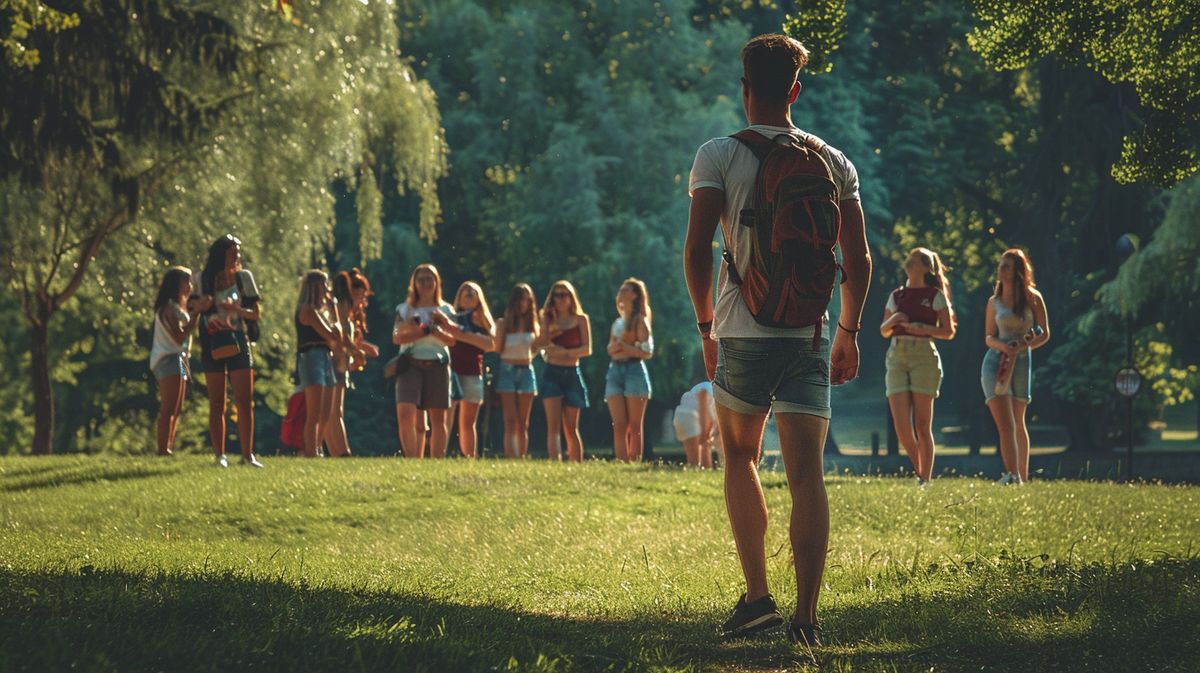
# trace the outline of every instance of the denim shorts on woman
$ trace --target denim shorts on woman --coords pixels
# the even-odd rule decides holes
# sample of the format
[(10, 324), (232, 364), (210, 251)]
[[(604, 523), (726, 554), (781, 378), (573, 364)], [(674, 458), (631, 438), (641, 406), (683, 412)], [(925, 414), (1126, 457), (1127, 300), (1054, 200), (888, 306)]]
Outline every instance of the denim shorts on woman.
[(506, 393), (537, 394), (537, 384), (532, 365), (528, 364), (523, 365), (500, 362), (495, 387), (497, 392)]
[(334, 387), (337, 383), (331, 352), (328, 348), (312, 348), (297, 354), (297, 376), (299, 384), (303, 389), (312, 386)]
[(484, 399), (484, 377), (480, 375), (465, 375), (452, 372), (452, 401), (462, 401), (473, 404), (482, 404)]
[(899, 336), (892, 339), (885, 358), (886, 370), (886, 396), (910, 392), (938, 397), (943, 374), (939, 353), (933, 341), (925, 338)]
[(190, 371), (186, 354), (168, 354), (161, 357), (152, 369), (153, 374), (156, 380), (160, 380), (170, 377), (179, 377), (185, 381), (190, 379)]
[(1000, 363), (1000, 352), (990, 348), (983, 359), (981, 370), (981, 383), (986, 403), (999, 396), (1009, 395), (1018, 400), (1028, 403), (1031, 399), (1032, 371), (1031, 360), (1028, 349), (1022, 349), (1019, 353), (1014, 364), (1013, 370), (1008, 389), (998, 395), (995, 390), (998, 371)]
[(819, 350), (814, 351), (812, 338), (722, 338), (718, 340), (718, 354), (714, 385), (714, 396), (717, 403), (739, 413), (762, 414), (772, 409), (777, 413), (802, 413), (830, 419), (830, 342), (827, 335), (822, 335)]
[(605, 398), (616, 396), (650, 398), (652, 389), (646, 366), (644, 360), (634, 359), (621, 361), (611, 361), (606, 375)]
[(589, 407), (589, 398), (582, 377), (581, 371), (578, 365), (573, 367), (567, 366), (547, 365), (542, 372), (541, 389), (541, 395), (543, 399), (562, 397), (564, 406), (581, 409)]

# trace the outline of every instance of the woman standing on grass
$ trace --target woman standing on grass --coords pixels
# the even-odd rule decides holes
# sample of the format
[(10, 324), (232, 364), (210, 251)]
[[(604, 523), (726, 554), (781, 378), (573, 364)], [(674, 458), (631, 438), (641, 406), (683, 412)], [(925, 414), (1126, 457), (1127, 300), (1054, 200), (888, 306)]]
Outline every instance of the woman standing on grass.
[(542, 311), (541, 335), (536, 347), (543, 350), (543, 357), (547, 364), (542, 376), (542, 395), (547, 421), (547, 444), (549, 460), (561, 460), (560, 434), (566, 438), (568, 460), (582, 462), (584, 449), (579, 431), (579, 411), (590, 406), (580, 367), (580, 360), (591, 355), (592, 349), (589, 317), (581, 309), (575, 287), (564, 279), (553, 284)]
[(254, 454), (253, 360), (247, 331), (260, 319), (259, 293), (252, 274), (242, 267), (241, 242), (232, 235), (225, 235), (215, 241), (210, 247), (205, 265), (198, 277), (193, 279), (193, 291), (200, 291), (195, 297), (198, 306), (203, 306), (199, 327), (202, 366), (205, 376), (210, 408), (209, 429), (217, 466), (223, 468), (228, 466), (225, 454), (227, 382), (231, 382), (236, 406), (238, 439), (242, 451), (241, 464), (259, 468), (263, 467)]
[[(1024, 415), (1031, 400), (1032, 378), (1031, 351), (1046, 344), (1050, 338), (1047, 311), (1042, 294), (1035, 289), (1033, 265), (1022, 250), (1014, 248), (1004, 252), (998, 267), (994, 295), (988, 300), (985, 321), (987, 351), (981, 369), (981, 381), (987, 405), (996, 424), (999, 436), (999, 450), (1006, 469), (998, 483), (1007, 484), (1021, 484), (1028, 481), (1029, 448), (1030, 440)], [(1007, 382), (1001, 369), (1008, 369)]]
[(450, 364), (449, 346), (454, 345), (454, 338), (448, 331), (452, 309), (443, 299), (441, 276), (432, 264), (425, 263), (417, 266), (412, 275), (407, 300), (397, 306), (393, 334), (393, 343), (402, 347), (401, 366), (396, 374), (395, 397), (401, 449), (405, 457), (424, 457), (425, 412), (428, 413), (431, 428), (430, 455), (436, 458), (445, 457), (448, 437), (446, 420), (450, 406)]
[(606, 377), (605, 395), (613, 423), (615, 459), (625, 462), (641, 461), (643, 452), (643, 421), (646, 407), (651, 395), (651, 385), (645, 363), (652, 356), (654, 347), (651, 329), (651, 310), (646, 287), (640, 279), (629, 278), (621, 286), (616, 298), (618, 317), (612, 325), (607, 351), (612, 359)]
[(476, 420), (485, 395), (483, 360), (484, 353), (492, 351), (495, 347), (495, 323), (481, 287), (475, 281), (468, 281), (461, 284), (455, 296), (454, 304), (455, 320), (449, 324), (448, 330), (456, 341), (450, 350), (452, 377), (458, 383), (457, 389), (461, 398), (455, 402), (451, 417), (457, 415), (460, 451), (464, 457), (473, 458), (477, 455)]
[(945, 266), (936, 252), (919, 247), (910, 251), (904, 266), (907, 278), (904, 286), (891, 292), (880, 328), (881, 336), (892, 339), (886, 357), (886, 393), (896, 432), (900, 442), (913, 465), (919, 486), (931, 480), (935, 449), (932, 429), (934, 400), (938, 397), (943, 374), (940, 357), (934, 339), (952, 339), (956, 331), (956, 320), (949, 300), (950, 295)]
[(713, 469), (712, 452), (715, 444), (719, 454), (724, 456), (716, 418), (716, 406), (712, 383), (706, 379), (699, 382), (681, 396), (680, 402), (674, 411), (673, 424), (677, 438), (683, 444), (688, 465), (705, 469)]
[(539, 322), (536, 316), (536, 298), (529, 284), (519, 283), (511, 290), (503, 317), (497, 322), (496, 341), (501, 360), (495, 389), (500, 394), (505, 427), (504, 440), (505, 456), (511, 458), (523, 458), (527, 455), (528, 447), (529, 420), (533, 397), (537, 394), (537, 386), (532, 366), (533, 346), (539, 335)]
[(194, 307), (190, 314), (184, 308), (192, 291), (191, 270), (181, 266), (175, 266), (166, 271), (160, 284), (154, 306), (155, 319), (152, 346), (149, 365), (160, 389), (160, 408), (157, 420), (157, 455), (166, 456), (172, 455), (177, 424), (190, 374), (188, 359), (190, 347), (190, 335), (199, 320), (200, 312)]
[(341, 329), (336, 318), (329, 317), (333, 311), (333, 299), (328, 286), (328, 274), (319, 270), (309, 270), (302, 280), (294, 320), (297, 338), (296, 372), (299, 384), (304, 393), (306, 414), (303, 435), (303, 456), (311, 458), (317, 457), (333, 413), (334, 393), (336, 382), (332, 352), (343, 345)]
[(331, 457), (351, 456), (344, 420), (344, 404), (346, 391), (352, 386), (351, 373), (363, 370), (367, 359), (378, 357), (379, 351), (375, 345), (365, 340), (366, 326), (366, 305), (371, 294), (369, 281), (356, 267), (348, 271), (340, 272), (334, 279), (333, 288), (334, 304), (342, 334), (342, 342), (334, 353), (334, 367), (336, 384), (332, 391), (333, 398), (330, 417), (324, 433)]

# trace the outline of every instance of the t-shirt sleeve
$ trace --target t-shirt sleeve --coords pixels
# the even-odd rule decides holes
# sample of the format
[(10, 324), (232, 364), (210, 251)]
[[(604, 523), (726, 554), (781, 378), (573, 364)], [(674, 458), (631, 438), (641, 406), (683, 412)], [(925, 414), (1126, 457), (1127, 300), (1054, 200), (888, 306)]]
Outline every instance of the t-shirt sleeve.
[(943, 292), (939, 290), (935, 295), (932, 301), (932, 308), (936, 311), (940, 312), (948, 307), (948, 302)]
[(895, 291), (889, 294), (889, 295), (886, 307), (886, 310), (890, 311), (894, 313), (898, 311), (898, 306), (896, 300), (896, 295)]
[(720, 153), (715, 140), (710, 140), (702, 145), (698, 150), (690, 173), (689, 184), (689, 196), (693, 195), (697, 188), (710, 187), (725, 191), (725, 165), (720, 159)]
[(260, 296), (259, 291), (253, 276), (249, 270), (244, 269), (239, 272), (239, 279), (243, 296), (257, 298)]
[(836, 155), (840, 169), (839, 173), (839, 196), (840, 200), (860, 200), (860, 186), (859, 179), (856, 167), (849, 160), (846, 156), (839, 151)]

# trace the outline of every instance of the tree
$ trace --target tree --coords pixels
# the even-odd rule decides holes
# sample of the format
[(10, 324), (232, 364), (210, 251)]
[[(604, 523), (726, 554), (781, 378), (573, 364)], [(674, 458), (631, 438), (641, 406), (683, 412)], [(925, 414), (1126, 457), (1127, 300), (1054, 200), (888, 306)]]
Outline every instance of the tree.
[[(7, 65), (0, 72), (0, 87), (9, 92), (0, 126), (5, 151), (0, 157), (0, 232), (11, 245), (0, 254), (4, 279), (17, 295), (30, 332), (36, 452), (51, 452), (55, 427), (50, 334), (62, 312), (78, 309), (71, 301), (82, 295), (111, 305), (101, 318), (107, 336), (133, 350), (133, 317), (150, 325), (149, 305), (164, 262), (199, 258), (215, 234), (233, 231), (259, 244), (247, 256), (262, 272), (261, 286), (283, 290), (331, 240), (333, 198), (326, 186), (339, 175), (355, 185), (360, 170), (379, 170), (372, 151), (389, 156), (397, 188), (409, 188), (420, 197), (422, 233), (432, 239), (439, 210), (435, 183), (445, 171), (445, 154), (434, 97), (397, 55), (394, 9), (382, 3), (335, 2), (312, 5), (288, 18), (261, 6), (230, 2), (199, 10), (188, 3), (149, 0), (79, 5), (79, 27), (68, 31), (32, 30), (26, 43), (42, 55), (33, 68)], [(288, 299), (265, 303), (267, 326), (286, 324)], [(285, 341), (276, 330), (267, 331), (266, 355)]]

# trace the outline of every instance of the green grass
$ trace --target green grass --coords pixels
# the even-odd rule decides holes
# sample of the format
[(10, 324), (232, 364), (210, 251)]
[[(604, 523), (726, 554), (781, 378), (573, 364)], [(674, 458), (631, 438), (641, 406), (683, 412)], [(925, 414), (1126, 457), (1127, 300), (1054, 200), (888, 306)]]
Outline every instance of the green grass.
[[(166, 460), (56, 457), (0, 459), (0, 671), (661, 671), (797, 671), (799, 657), (780, 635), (722, 643), (711, 636), (742, 589), (724, 510), (720, 474), (670, 468), (506, 462), (275, 459), (262, 471), (216, 469), (197, 456)], [(922, 492), (906, 479), (829, 478), (833, 529), (821, 612), (831, 644), (818, 654), (824, 671), (1045, 671), (1195, 670), (1200, 648), (1200, 488), (1056, 481), (1006, 488), (966, 479), (940, 480)], [(763, 475), (773, 520), (768, 540), (772, 589), (789, 615), (795, 595), (786, 538), (787, 490), (781, 473)]]

